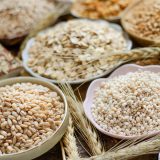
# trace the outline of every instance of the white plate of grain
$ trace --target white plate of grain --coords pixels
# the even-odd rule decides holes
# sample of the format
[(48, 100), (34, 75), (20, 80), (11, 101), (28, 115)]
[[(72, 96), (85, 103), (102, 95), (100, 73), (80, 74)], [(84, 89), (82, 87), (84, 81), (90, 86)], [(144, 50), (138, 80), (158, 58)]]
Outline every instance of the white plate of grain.
[[(103, 77), (111, 72), (121, 64), (114, 65), (112, 68), (105, 71), (101, 74), (99, 75), (89, 77), (91, 78), (84, 79), (80, 79), (72, 81), (60, 81), (60, 82), (56, 80), (48, 78), (42, 76), (37, 73), (34, 72), (28, 65), (29, 56), (29, 52), (30, 48), (34, 45), (35, 41), (35, 38), (31, 38), (27, 43), (27, 44), (22, 53), (23, 65), (25, 69), (28, 73), (34, 77), (39, 78), (43, 80), (45, 80), (52, 83), (66, 83), (75, 84), (79, 84), (93, 80), (98, 78)], [(123, 31), (121, 27), (119, 25), (111, 23), (108, 24), (114, 29), (120, 32), (123, 32), (124, 37), (125, 37), (127, 45), (126, 51), (123, 51), (124, 54), (131, 49), (133, 44), (132, 45), (132, 41), (129, 38), (127, 34), (124, 32)], [(107, 22), (99, 20), (97, 20), (97, 23), (109, 23)], [(43, 31), (38, 34), (44, 34), (47, 30)], [(84, 20), (86, 20), (85, 18)], [(63, 23), (62, 21), (61, 23)]]

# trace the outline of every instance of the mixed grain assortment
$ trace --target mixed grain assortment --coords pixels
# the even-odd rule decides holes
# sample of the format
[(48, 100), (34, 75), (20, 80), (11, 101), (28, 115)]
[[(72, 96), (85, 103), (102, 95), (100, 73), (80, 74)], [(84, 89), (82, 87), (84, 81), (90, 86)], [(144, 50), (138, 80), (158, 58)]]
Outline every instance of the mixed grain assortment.
[[(36, 73), (44, 77), (60, 81), (71, 81), (88, 79), (102, 74), (120, 62), (106, 62), (106, 57), (119, 51), (128, 50), (127, 42), (123, 34), (104, 21), (99, 21), (81, 20), (79, 19), (57, 24), (56, 26), (36, 36), (35, 41), (29, 52), (28, 66)], [(103, 83), (96, 89), (94, 100), (92, 107), (92, 115), (97, 124), (103, 129), (113, 134), (125, 136), (139, 136), (160, 130), (160, 74), (145, 71), (141, 71), (110, 79)], [(65, 108), (61, 98), (57, 93), (39, 84), (27, 83), (17, 83), (0, 87), (0, 156), (12, 153), (19, 153), (35, 147), (39, 146), (58, 130), (64, 118)], [(55, 9), (55, 3), (51, 0), (1, 0), (0, 5), (0, 39), (9, 39), (26, 36), (33, 27)], [(147, 0), (135, 8), (134, 12), (130, 12), (126, 20), (132, 32), (142, 37), (158, 40), (160, 39), (160, 0)], [(76, 13), (83, 17), (94, 19), (112, 19), (121, 15), (123, 12), (133, 0), (84, 0), (74, 3), (72, 10)], [(6, 50), (0, 45), (0, 77), (22, 67), (20, 61), (16, 59)]]
[(101, 19), (99, 18), (107, 19), (111, 19), (116, 17), (120, 15), (133, 0), (93, 0), (84, 0), (86, 1), (75, 2), (72, 8), (72, 12), (76, 14), (74, 15), (80, 15), (78, 16), (88, 18), (95, 19)]
[(137, 5), (130, 11), (126, 14), (125, 20), (126, 26), (130, 32), (138, 36), (152, 40), (159, 41), (160, 37), (160, 1), (158, 0), (144, 0), (138, 5)]
[(70, 81), (84, 79), (99, 75), (103, 73), (111, 67), (110, 64), (107, 64), (104, 58), (98, 58), (101, 56), (108, 55), (108, 56), (114, 52), (118, 51), (127, 50), (128, 48), (127, 42), (122, 32), (118, 31), (112, 27), (107, 23), (103, 21), (78, 20), (77, 20), (70, 20), (70, 21), (59, 24), (45, 32), (35, 37), (35, 41), (29, 51), (29, 55), (28, 66), (36, 73), (42, 76), (59, 81)]
[(21, 69), (22, 67), (21, 62), (16, 58), (7, 50), (1, 45), (0, 46), (0, 78), (1, 78), (12, 73)]
[(48, 0), (1, 0), (0, 5), (0, 39), (10, 39), (23, 36), (28, 34), (31, 29), (37, 23), (41, 20), (45, 18), (49, 13), (53, 11), (55, 7), (54, 3)]
[(154, 73), (147, 71), (141, 71), (139, 72), (131, 73), (110, 79), (101, 83), (101, 84), (95, 91), (93, 104), (91, 109), (92, 111), (92, 115), (97, 124), (103, 129), (113, 134), (124, 136), (138, 136), (147, 135), (152, 132), (160, 130), (160, 73)]
[(0, 154), (6, 154), (20, 152), (34, 147), (40, 145), (50, 137), (58, 128), (61, 124), (63, 119), (64, 113), (64, 105), (61, 99), (57, 93), (41, 85), (29, 83), (16, 83), (16, 84), (4, 86), (5, 87), (0, 87)]

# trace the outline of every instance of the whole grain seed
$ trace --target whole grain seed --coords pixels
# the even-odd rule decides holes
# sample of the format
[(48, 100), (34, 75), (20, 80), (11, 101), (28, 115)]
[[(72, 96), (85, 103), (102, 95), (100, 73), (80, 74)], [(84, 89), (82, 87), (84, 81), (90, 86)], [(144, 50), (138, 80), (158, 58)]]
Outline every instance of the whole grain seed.
[[(44, 33), (40, 34), (35, 37), (35, 42), (29, 51), (29, 55), (28, 66), (36, 73), (42, 76), (59, 81), (70, 81), (83, 79), (90, 78), (94, 76), (99, 75), (106, 71), (106, 69), (113, 66), (110, 64), (106, 64), (106, 61), (102, 58), (96, 58), (104, 55), (109, 55), (117, 51), (127, 50), (128, 48), (126, 40), (123, 35), (123, 33), (114, 29), (109, 24), (104, 21), (75, 20), (71, 20), (67, 22), (61, 23), (50, 29)], [(105, 65), (105, 69), (100, 66)], [(90, 70), (87, 69), (90, 68)]]
[[(1, 154), (6, 154), (13, 153), (32, 148), (43, 143), (49, 137), (54, 134), (54, 133), (61, 124), (63, 119), (64, 111), (64, 105), (61, 100), (58, 94), (43, 86), (35, 84), (27, 83), (18, 83), (8, 86), (0, 87), (0, 105), (4, 104), (0, 111), (0, 116), (1, 114), (0, 123), (0, 140), (4, 141), (0, 145)], [(60, 117), (58, 112), (51, 112), (51, 114), (46, 114), (51, 110), (56, 108), (62, 110)], [(39, 103), (42, 104), (45, 100), (46, 106), (38, 105)], [(58, 117), (55, 121), (54, 117)], [(9, 102), (12, 105), (8, 105)], [(33, 112), (34, 109), (37, 112)]]
[(160, 91), (159, 93), (160, 87), (160, 73), (154, 73), (147, 71), (139, 71), (141, 72), (130, 73), (117, 77), (109, 79), (106, 81), (102, 82), (100, 86), (95, 90), (94, 98), (91, 110), (92, 111), (92, 115), (96, 123), (102, 128), (108, 132), (119, 135), (124, 136), (136, 136), (147, 135), (155, 131), (159, 131), (160, 129)]

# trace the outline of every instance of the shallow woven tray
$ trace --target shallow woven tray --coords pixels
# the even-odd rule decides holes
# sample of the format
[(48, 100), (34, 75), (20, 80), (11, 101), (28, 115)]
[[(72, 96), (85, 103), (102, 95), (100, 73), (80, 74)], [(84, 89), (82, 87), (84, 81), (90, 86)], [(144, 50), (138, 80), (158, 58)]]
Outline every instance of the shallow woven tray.
[(160, 40), (159, 42), (148, 38), (142, 37), (141, 37), (133, 32), (131, 32), (128, 24), (129, 24), (126, 20), (127, 17), (130, 17), (128, 16), (132, 11), (132, 9), (133, 11), (135, 7), (139, 5), (145, 1), (147, 0), (136, 0), (135, 3), (134, 3), (125, 10), (121, 19), (121, 23), (126, 32), (132, 37), (134, 41), (135, 41), (142, 46), (150, 46), (158, 44), (160, 44)]

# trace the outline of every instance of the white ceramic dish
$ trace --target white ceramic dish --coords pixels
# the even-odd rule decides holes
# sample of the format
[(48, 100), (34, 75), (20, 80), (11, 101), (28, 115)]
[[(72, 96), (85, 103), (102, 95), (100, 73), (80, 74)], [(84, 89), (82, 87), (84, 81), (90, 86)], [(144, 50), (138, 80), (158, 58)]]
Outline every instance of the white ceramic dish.
[(139, 70), (147, 71), (151, 71), (156, 73), (160, 72), (160, 66), (156, 65), (153, 65), (144, 67), (137, 65), (132, 64), (128, 64), (121, 67), (114, 71), (109, 77), (110, 78), (105, 78), (94, 80), (90, 85), (87, 92), (85, 101), (84, 102), (84, 110), (87, 117), (90, 121), (98, 130), (107, 135), (115, 138), (122, 139), (130, 139), (139, 138), (147, 136), (149, 136), (149, 137), (157, 134), (160, 133), (160, 131), (155, 133), (156, 132), (149, 134), (151, 135), (144, 135), (140, 137), (134, 136), (122, 136), (115, 134), (110, 133), (104, 130), (97, 124), (93, 118), (92, 114), (91, 113), (91, 108), (93, 100), (94, 94), (95, 89), (102, 83), (100, 82), (106, 81), (106, 80), (117, 76), (124, 75), (130, 72), (135, 72)]
[(17, 83), (25, 82), (29, 82), (39, 84), (49, 88), (52, 90), (57, 92), (62, 99), (65, 105), (65, 111), (64, 118), (60, 126), (55, 133), (44, 142), (40, 145), (33, 148), (29, 149), (25, 151), (19, 152), (17, 153), (0, 155), (0, 160), (30, 160), (35, 158), (38, 157), (46, 152), (56, 145), (59, 140), (60, 142), (60, 140), (64, 134), (67, 128), (69, 119), (69, 115), (67, 102), (65, 97), (63, 93), (58, 87), (51, 83), (46, 82), (41, 80), (35, 79), (37, 78), (23, 77), (19, 77), (15, 78), (11, 78), (6, 80), (1, 80), (0, 83), (0, 87), (7, 85), (11, 85)]
[[(35, 77), (40, 78), (47, 81), (54, 83), (59, 83), (57, 80), (55, 80), (43, 77), (36, 73), (32, 71), (33, 70), (29, 67), (28, 66), (27, 61), (28, 63), (29, 55), (29, 49), (34, 45), (35, 39), (33, 38), (29, 40), (25, 48), (22, 53), (22, 55), (23, 65), (26, 71), (31, 75)], [(96, 79), (104, 76), (108, 74), (120, 65), (118, 64), (117, 66), (113, 67), (114, 68), (110, 70), (103, 73), (103, 74), (89, 78), (89, 79), (78, 80), (72, 81), (67, 81), (67, 83), (73, 84), (78, 84)], [(120, 32), (123, 32), (123, 33), (127, 43), (127, 50), (130, 50), (132, 47), (132, 41), (131, 41), (126, 33), (124, 33), (121, 27), (119, 25), (115, 24), (109, 23), (113, 28)], [(100, 20), (97, 20), (97, 23), (108, 23), (108, 22)], [(46, 32), (48, 30), (44, 31), (43, 31), (38, 34), (42, 34)], [(90, 21), (85, 19), (84, 19), (84, 21)], [(64, 82), (64, 81), (60, 83), (65, 83), (66, 83), (66, 81)], [(125, 50), (124, 53), (125, 55)]]

